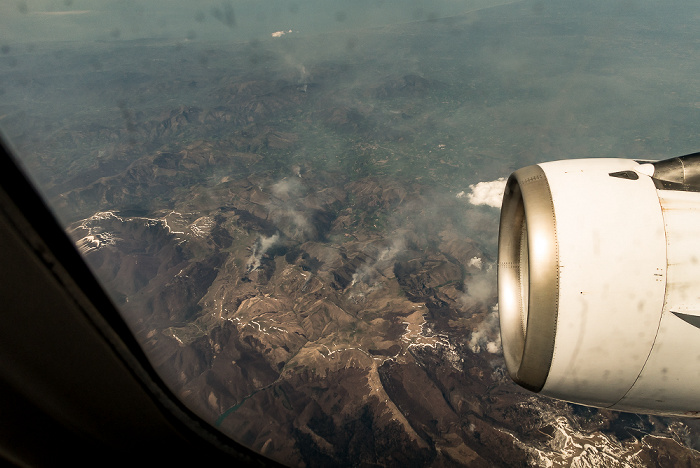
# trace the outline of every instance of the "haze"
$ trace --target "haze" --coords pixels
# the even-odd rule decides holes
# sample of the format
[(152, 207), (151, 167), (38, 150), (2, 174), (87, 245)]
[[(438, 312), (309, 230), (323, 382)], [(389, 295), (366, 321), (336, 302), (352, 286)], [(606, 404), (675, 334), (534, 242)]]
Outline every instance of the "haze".
[(174, 391), (224, 432), (271, 457), (307, 466), (402, 465), (601, 465), (603, 453), (622, 465), (649, 465), (662, 458), (679, 465), (698, 463), (697, 422), (598, 411), (542, 398), (515, 387), (505, 374), (498, 330), (495, 264), (500, 197), (505, 179), (513, 170), (536, 162), (567, 158), (610, 157), (660, 159), (700, 151), (700, 29), (700, 6), (694, 1), (524, 1), (520, 2), (396, 1), (164, 1), (160, 2), (63, 0), (54, 2), (22, 1), (0, 4), (0, 128), (73, 239)]

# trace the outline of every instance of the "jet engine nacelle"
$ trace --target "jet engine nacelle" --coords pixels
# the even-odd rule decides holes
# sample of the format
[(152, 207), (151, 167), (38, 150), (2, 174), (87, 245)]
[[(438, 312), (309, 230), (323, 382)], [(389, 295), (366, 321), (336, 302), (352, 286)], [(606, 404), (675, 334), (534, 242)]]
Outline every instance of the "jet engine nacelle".
[(498, 283), (501, 336), (507, 369), (514, 381), (531, 391), (581, 404), (627, 411), (672, 415), (700, 415), (700, 153), (653, 163), (622, 159), (593, 159), (550, 162), (522, 168), (511, 175), (505, 189), (500, 222)]

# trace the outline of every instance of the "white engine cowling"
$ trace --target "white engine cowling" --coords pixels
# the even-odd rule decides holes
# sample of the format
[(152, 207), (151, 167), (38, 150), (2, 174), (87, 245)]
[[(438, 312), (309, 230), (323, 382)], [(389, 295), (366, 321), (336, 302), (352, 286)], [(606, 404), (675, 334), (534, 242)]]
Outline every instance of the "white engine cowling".
[(595, 159), (556, 161), (522, 168), (511, 175), (506, 185), (501, 214), (498, 281), (501, 334), (506, 365), (513, 380), (527, 389), (571, 402), (626, 411), (673, 415), (699, 415), (700, 407), (700, 158), (697, 154), (654, 163), (620, 159)]

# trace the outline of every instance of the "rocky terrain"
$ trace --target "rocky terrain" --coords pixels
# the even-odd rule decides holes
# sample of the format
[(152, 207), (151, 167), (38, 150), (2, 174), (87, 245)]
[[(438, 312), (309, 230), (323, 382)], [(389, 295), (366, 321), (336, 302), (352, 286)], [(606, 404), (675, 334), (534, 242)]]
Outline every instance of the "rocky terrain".
[[(686, 422), (582, 408), (531, 395), (513, 385), (505, 373), (498, 343), (492, 264), (477, 242), (462, 235), (451, 221), (439, 226), (417, 207), (427, 203), (418, 192), (368, 179), (317, 189), (305, 196), (304, 178), (271, 183), (263, 191), (246, 180), (235, 184), (223, 182), (222, 193), (234, 192), (230, 204), (208, 212), (161, 211), (154, 217), (123, 216), (116, 212), (100, 212), (73, 225), (68, 231), (121, 306), (156, 366), (184, 400), (223, 431), (260, 452), (294, 466), (426, 466), (633, 466), (695, 464), (700, 460), (690, 445), (692, 429)], [(378, 232), (353, 213), (366, 212), (376, 203), (381, 210), (394, 205), (393, 216), (403, 222)]]
[[(555, 153), (558, 135), (542, 135), (537, 150), (513, 143), (533, 133), (525, 121), (501, 133), (490, 128), (520, 117), (498, 106), (521, 97), (523, 85), (482, 64), (487, 51), (498, 52), (506, 34), (493, 17), (431, 21), (431, 32), (451, 41), (459, 30), (471, 48), (427, 50), (426, 62), (412, 67), (399, 60), (424, 42), (417, 26), (375, 31), (365, 37), (333, 38), (348, 57), (299, 58), (308, 43), (238, 44), (238, 52), (202, 45), (186, 56), (182, 45), (159, 41), (74, 51), (73, 69), (56, 68), (52, 77), (56, 86), (69, 86), (78, 75), (94, 105), (67, 117), (68, 97), (61, 118), (13, 114), (2, 123), (41, 185), (74, 242), (116, 302), (158, 371), (183, 401), (226, 434), (264, 454), (292, 466), (700, 466), (699, 422), (595, 410), (536, 396), (515, 386), (506, 375), (500, 347), (495, 279), (498, 209), (471, 203), (465, 195), (478, 182), (506, 176), (513, 168)], [(13, 80), (25, 75), (20, 63), (5, 74)], [(543, 15), (542, 24), (554, 29), (560, 17)], [(382, 37), (386, 49), (373, 48), (374, 34)], [(110, 94), (98, 91), (109, 75)], [(158, 65), (163, 59), (181, 64), (176, 68)], [(57, 60), (47, 48), (45, 65)], [(537, 15), (540, 10), (528, 7), (523, 15)]]
[[(307, 164), (267, 169), (265, 157), (295, 150), (304, 136), (267, 125), (265, 105), (284, 112), (308, 99), (307, 94), (290, 86), (267, 83), (226, 87), (239, 95), (242, 89), (278, 89), (272, 96), (265, 92), (259, 106), (255, 92), (214, 113), (188, 107), (175, 109), (163, 120), (140, 128), (152, 148), (165, 133), (169, 143), (135, 160), (122, 171), (59, 195), (59, 208), (79, 213), (103, 209), (70, 225), (68, 231), (120, 306), (157, 368), (185, 402), (230, 436), (262, 453), (294, 466), (527, 466), (624, 466), (697, 464), (700, 458), (682, 437), (692, 431), (686, 423), (586, 409), (534, 396), (514, 386), (506, 375), (500, 354), (492, 239), (496, 236), (497, 209), (473, 206), (453, 193), (439, 193), (418, 178), (409, 184), (401, 180)], [(312, 117), (336, 132), (363, 135), (362, 116), (342, 107)], [(183, 144), (177, 135), (226, 125), (239, 130), (225, 140), (200, 138)], [(390, 80), (387, 89), (401, 88), (404, 79)]]

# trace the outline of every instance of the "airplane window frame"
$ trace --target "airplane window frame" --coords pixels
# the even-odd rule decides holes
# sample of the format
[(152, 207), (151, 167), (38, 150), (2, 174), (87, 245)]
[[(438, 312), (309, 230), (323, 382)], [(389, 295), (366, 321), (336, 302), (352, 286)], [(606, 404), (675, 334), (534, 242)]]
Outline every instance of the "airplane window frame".
[[(0, 427), (0, 458), (14, 464), (33, 466), (50, 463), (103, 460), (107, 465), (148, 460), (163, 462), (204, 461), (236, 462), (251, 466), (283, 466), (221, 434), (179, 401), (157, 374), (116, 308), (27, 176), (4, 138), (0, 134), (0, 239), (9, 252), (0, 258), (4, 280), (0, 287), (4, 318), (13, 317), (0, 331), (0, 356), (5, 355), (0, 370), (0, 407), (3, 417)], [(93, 378), (128, 392), (108, 396), (123, 421), (114, 421), (105, 407), (104, 414), (85, 414), (101, 402), (98, 395), (91, 401), (75, 401), (93, 398), (90, 383)], [(46, 339), (46, 335), (27, 336), (25, 332), (28, 328), (45, 326), (22, 307), (32, 308), (31, 293), (41, 297), (40, 302), (53, 305), (39, 312), (42, 317), (53, 315), (62, 328), (54, 330), (55, 339)], [(137, 432), (118, 434), (114, 430), (144, 426), (141, 414), (161, 413), (162, 419), (150, 420), (145, 425), (154, 430), (146, 440), (135, 440)], [(45, 386), (37, 386), (36, 374), (42, 371), (36, 362), (62, 366), (56, 371), (65, 374), (65, 381), (56, 381), (51, 374), (44, 379)], [(94, 427), (80, 426), (87, 417), (104, 421), (104, 434), (95, 433)], [(19, 350), (10, 349), (12, 334), (21, 335), (28, 345)], [(99, 349), (79, 349), (84, 360), (73, 361), (76, 349), (97, 343)], [(16, 284), (11, 277), (26, 278), (28, 274), (33, 279), (25, 288)], [(105, 370), (104, 375), (87, 374), (86, 370), (96, 367)], [(68, 336), (58, 332), (67, 330), (84, 330), (83, 334)], [(104, 436), (115, 438), (105, 442)]]

